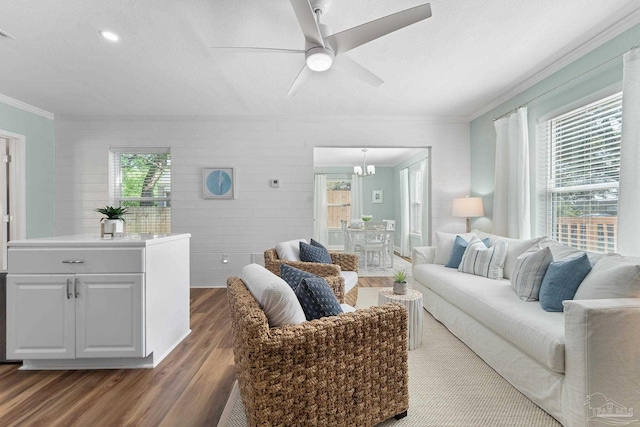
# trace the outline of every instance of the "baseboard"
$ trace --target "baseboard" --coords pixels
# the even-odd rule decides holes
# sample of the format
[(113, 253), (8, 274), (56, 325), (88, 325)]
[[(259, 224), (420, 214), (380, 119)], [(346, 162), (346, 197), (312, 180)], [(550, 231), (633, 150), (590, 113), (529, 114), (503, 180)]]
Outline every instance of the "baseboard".
[(239, 389), (237, 381), (234, 381), (234, 384), (221, 416), (217, 426), (220, 427), (226, 427), (228, 423), (233, 407), (236, 401), (239, 396)]

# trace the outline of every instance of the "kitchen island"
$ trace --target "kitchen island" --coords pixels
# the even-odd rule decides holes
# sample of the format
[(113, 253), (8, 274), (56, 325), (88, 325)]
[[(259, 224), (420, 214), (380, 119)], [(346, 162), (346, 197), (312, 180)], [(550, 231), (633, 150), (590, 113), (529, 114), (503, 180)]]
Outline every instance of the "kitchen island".
[(189, 250), (190, 234), (168, 234), (164, 235), (127, 235), (123, 237), (103, 238), (98, 235), (75, 235), (10, 241), (8, 246), (7, 305), (7, 358), (23, 360), (22, 369), (96, 369), (151, 368), (156, 366), (190, 333), (189, 304)]

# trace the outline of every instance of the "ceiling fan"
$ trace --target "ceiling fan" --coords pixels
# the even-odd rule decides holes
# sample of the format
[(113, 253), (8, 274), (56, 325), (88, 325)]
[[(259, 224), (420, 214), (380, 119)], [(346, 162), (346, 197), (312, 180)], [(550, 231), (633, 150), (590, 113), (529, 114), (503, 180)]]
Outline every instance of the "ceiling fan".
[(329, 28), (320, 22), (321, 16), (327, 12), (332, 0), (290, 0), (305, 38), (305, 50), (252, 47), (213, 47), (217, 50), (292, 53), (305, 55), (305, 63), (293, 82), (287, 94), (288, 97), (294, 96), (298, 89), (309, 77), (314, 72), (321, 72), (331, 69), (339, 71), (377, 88), (384, 82), (379, 77), (356, 62), (343, 54), (348, 51), (385, 35), (428, 18), (432, 16), (430, 3), (424, 4), (395, 13), (360, 25), (335, 34), (330, 34)]

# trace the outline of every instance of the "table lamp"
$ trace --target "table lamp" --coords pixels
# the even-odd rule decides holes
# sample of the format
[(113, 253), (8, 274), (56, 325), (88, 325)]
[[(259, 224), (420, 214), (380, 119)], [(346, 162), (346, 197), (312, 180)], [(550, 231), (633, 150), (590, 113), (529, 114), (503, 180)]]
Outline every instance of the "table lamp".
[(455, 217), (466, 217), (466, 231), (470, 233), (470, 217), (477, 217), (484, 216), (483, 205), (481, 197), (467, 197), (461, 198), (454, 198), (453, 203), (452, 215)]

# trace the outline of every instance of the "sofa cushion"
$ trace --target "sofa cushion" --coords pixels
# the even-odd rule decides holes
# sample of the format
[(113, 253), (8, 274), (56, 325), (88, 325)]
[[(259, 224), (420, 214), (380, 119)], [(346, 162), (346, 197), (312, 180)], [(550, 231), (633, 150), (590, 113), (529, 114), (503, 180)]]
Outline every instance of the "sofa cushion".
[(298, 299), (291, 287), (282, 279), (260, 265), (256, 264), (249, 264), (243, 268), (242, 274), (242, 278), (249, 291), (259, 304), (266, 316), (271, 327), (302, 323), (306, 320), (306, 316)]
[(295, 291), (297, 287), (301, 282), (305, 278), (313, 278), (318, 277), (317, 275), (304, 271), (286, 264), (280, 264), (280, 277)]
[(358, 281), (358, 273), (354, 271), (342, 271), (341, 270), (340, 275), (344, 279), (345, 283), (345, 289), (344, 291), (346, 295), (349, 291), (350, 291), (357, 285)]
[(504, 277), (508, 279), (512, 278), (512, 273), (516, 263), (517, 257), (521, 255), (535, 244), (541, 242), (541, 241), (549, 238), (545, 237), (541, 237), (523, 240), (521, 239), (509, 238), (477, 230), (472, 231), (481, 239), (489, 238), (490, 242), (487, 246), (494, 246), (498, 240), (505, 240), (508, 244), (507, 255), (504, 266)]
[(436, 242), (436, 249), (434, 263), (437, 264), (444, 265), (448, 262), (452, 252), (455, 240), (459, 236), (468, 242), (475, 235), (472, 233), (467, 233), (458, 235), (456, 234), (440, 232), (436, 232), (435, 240)]
[(549, 248), (540, 249), (538, 243), (517, 258), (515, 267), (510, 280), (517, 295), (524, 301), (538, 301), (540, 288), (541, 284), (552, 258), (551, 252)]
[[(450, 258), (444, 267), (453, 268), (458, 268), (460, 264), (465, 251), (468, 246), (469, 242), (460, 236), (458, 234), (455, 239)], [(486, 247), (490, 247), (489, 239), (483, 239), (482, 241)]]
[(562, 301), (572, 299), (581, 283), (592, 268), (586, 253), (581, 254), (583, 255), (561, 261), (552, 262), (549, 266), (542, 282), (539, 295), (540, 304), (544, 310), (558, 312), (563, 311), (563, 306)]
[(313, 320), (325, 317), (337, 315), (343, 312), (339, 302), (336, 297), (333, 291), (324, 279), (320, 277), (310, 278), (306, 277), (302, 281), (294, 291), (301, 305), (307, 320)]
[(511, 287), (510, 281), (505, 279), (491, 280), (480, 276), (466, 275), (440, 265), (430, 264), (414, 265), (414, 279), (466, 313), (552, 371), (560, 373), (564, 373), (564, 321), (562, 313), (545, 312), (539, 304), (520, 300)]
[(596, 263), (580, 285), (573, 299), (592, 299), (615, 298), (640, 298), (640, 266), (629, 262), (623, 257), (619, 255), (607, 255)]
[(322, 245), (315, 241), (316, 240), (311, 239), (311, 244), (300, 241), (299, 246), (300, 260), (304, 262), (308, 262), (328, 264), (332, 264), (332, 260), (330, 255), (327, 249)]
[(306, 239), (297, 239), (278, 243), (275, 247), (277, 255), (280, 260), (293, 261), (300, 261), (299, 242), (307, 243)]
[(503, 279), (503, 269), (508, 245), (506, 241), (498, 241), (495, 246), (487, 248), (483, 242), (475, 236), (469, 243), (460, 263), (458, 270), (467, 273), (483, 276), (492, 279)]
[(606, 254), (580, 250), (563, 244), (547, 237), (540, 241), (540, 247), (549, 247), (552, 253), (554, 261), (560, 261), (576, 257), (584, 253), (586, 253), (591, 264), (594, 265), (601, 259), (606, 256)]

